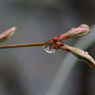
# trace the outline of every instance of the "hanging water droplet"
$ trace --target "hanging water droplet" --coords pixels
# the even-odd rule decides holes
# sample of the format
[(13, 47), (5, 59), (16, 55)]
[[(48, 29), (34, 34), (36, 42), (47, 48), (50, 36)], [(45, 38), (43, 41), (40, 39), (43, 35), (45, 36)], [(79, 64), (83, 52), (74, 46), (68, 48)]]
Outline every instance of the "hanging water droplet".
[(44, 50), (48, 53), (55, 53), (56, 50), (54, 49), (50, 46), (46, 45), (47, 46), (43, 46)]

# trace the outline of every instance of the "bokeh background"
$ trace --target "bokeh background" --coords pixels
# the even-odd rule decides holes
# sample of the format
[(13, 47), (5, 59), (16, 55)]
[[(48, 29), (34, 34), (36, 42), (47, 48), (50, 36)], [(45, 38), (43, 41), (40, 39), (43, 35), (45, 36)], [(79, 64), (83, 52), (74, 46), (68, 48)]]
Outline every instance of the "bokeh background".
[[(28, 43), (46, 41), (55, 36), (64, 33), (74, 27), (76, 27), (83, 23), (87, 23), (90, 27), (95, 24), (95, 0), (0, 0), (0, 33), (14, 26), (17, 26), (17, 29), (14, 35), (7, 41), (0, 44), (11, 44)], [(63, 60), (67, 53), (68, 52), (62, 51), (57, 51), (53, 54), (49, 54), (44, 51), (42, 47), (29, 47), (25, 48), (3, 49), (0, 50), (0, 95), (46, 95), (58, 71), (59, 70)], [(65, 83), (60, 89), (60, 93), (54, 95), (95, 95), (95, 70), (94, 70), (86, 64), (82, 62), (77, 61), (76, 65), (75, 65), (67, 79)], [(95, 59), (95, 43), (90, 46), (90, 48), (86, 51), (89, 51), (90, 55)], [(72, 46), (76, 43), (79, 38), (77, 39), (72, 39), (65, 41), (65, 43)], [(84, 43), (87, 44), (89, 43)]]

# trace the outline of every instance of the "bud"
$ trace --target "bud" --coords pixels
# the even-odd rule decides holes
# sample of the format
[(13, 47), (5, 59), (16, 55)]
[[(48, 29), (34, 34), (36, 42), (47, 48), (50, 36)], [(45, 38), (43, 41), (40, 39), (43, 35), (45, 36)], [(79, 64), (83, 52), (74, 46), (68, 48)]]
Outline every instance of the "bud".
[(85, 24), (80, 25), (79, 27), (75, 28), (73, 28), (69, 31), (64, 34), (67, 35), (68, 35), (70, 39), (71, 38), (75, 38), (83, 36), (89, 33), (90, 31), (89, 26)]
[(70, 48), (71, 53), (75, 56), (80, 60), (83, 61), (93, 68), (95, 69), (95, 60), (89, 55), (87, 51), (86, 52), (80, 49), (71, 47)]
[(73, 28), (69, 31), (64, 34), (58, 35), (60, 36), (56, 36), (52, 38), (51, 38), (50, 42), (51, 44), (55, 44), (57, 42), (61, 42), (59, 41), (65, 40), (69, 38), (75, 38), (83, 36), (89, 33), (90, 31), (89, 26), (85, 24), (80, 25), (79, 27), (75, 28)]
[(11, 29), (7, 30), (1, 34), (0, 35), (0, 43), (5, 41), (13, 35), (16, 29), (16, 27), (12, 27)]
[(60, 49), (65, 50), (71, 53), (80, 60), (83, 61), (93, 68), (95, 69), (95, 60), (89, 55), (87, 51), (86, 52), (78, 48), (75, 48), (64, 44), (64, 46), (60, 47)]

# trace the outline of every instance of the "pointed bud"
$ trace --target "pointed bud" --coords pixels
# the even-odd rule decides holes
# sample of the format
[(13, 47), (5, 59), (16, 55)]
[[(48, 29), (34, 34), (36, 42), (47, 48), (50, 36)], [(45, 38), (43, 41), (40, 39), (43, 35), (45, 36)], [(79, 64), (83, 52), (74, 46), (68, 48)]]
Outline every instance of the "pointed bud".
[(83, 36), (89, 33), (90, 31), (89, 26), (85, 24), (80, 25), (79, 27), (75, 28), (73, 28), (64, 34), (62, 34), (58, 36), (56, 36), (52, 38), (51, 39), (49, 43), (54, 44), (57, 42), (59, 42), (66, 39), (71, 38), (75, 38)]
[(80, 60), (83, 61), (93, 68), (95, 69), (95, 60), (87, 53), (89, 52), (86, 52), (78, 48), (76, 48), (66, 45), (63, 46), (59, 48), (67, 51), (71, 53)]
[(90, 31), (89, 26), (85, 24), (80, 25), (79, 27), (75, 28), (73, 28), (69, 31), (64, 34), (67, 35), (68, 35), (70, 39), (71, 38), (75, 38), (83, 36), (89, 33)]
[(0, 43), (5, 41), (13, 35), (16, 29), (16, 27), (12, 27), (11, 29), (7, 30), (1, 34), (0, 35)]

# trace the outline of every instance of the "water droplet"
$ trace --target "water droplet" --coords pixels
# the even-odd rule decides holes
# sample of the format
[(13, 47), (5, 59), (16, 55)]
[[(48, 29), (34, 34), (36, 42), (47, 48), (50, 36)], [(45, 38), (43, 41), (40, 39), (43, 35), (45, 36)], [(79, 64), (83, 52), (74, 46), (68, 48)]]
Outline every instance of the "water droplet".
[(56, 50), (54, 49), (50, 46), (46, 46), (48, 45), (44, 46), (43, 45), (44, 50), (48, 53), (55, 53)]

